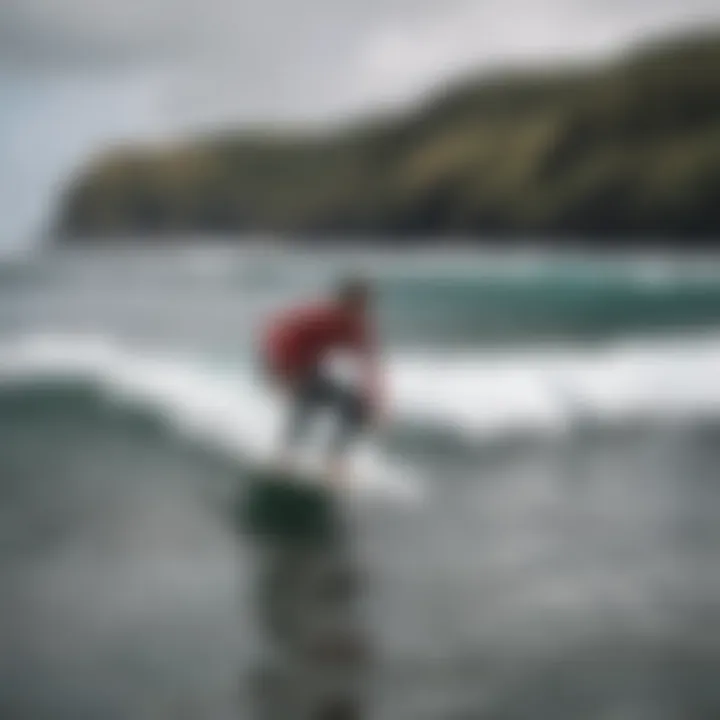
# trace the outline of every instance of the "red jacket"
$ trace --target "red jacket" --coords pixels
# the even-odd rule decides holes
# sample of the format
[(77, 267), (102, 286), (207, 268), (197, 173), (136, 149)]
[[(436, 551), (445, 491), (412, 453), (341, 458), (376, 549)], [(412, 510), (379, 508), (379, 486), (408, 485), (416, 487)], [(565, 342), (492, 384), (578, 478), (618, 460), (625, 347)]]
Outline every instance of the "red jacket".
[(266, 329), (263, 340), (263, 351), (266, 362), (272, 371), (286, 378), (298, 377), (316, 368), (327, 352), (336, 349), (348, 349), (355, 350), (370, 357), (372, 352), (371, 334), (366, 321), (348, 313), (341, 307), (329, 303), (298, 308), (285, 313), (274, 319)]

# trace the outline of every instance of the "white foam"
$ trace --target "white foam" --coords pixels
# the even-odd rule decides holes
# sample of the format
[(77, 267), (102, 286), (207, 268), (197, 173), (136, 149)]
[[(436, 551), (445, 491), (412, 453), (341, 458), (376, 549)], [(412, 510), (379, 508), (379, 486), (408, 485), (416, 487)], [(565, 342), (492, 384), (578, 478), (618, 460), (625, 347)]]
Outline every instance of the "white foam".
[(485, 440), (519, 431), (560, 432), (578, 421), (612, 424), (623, 421), (677, 419), (720, 415), (720, 384), (717, 379), (720, 368), (720, 337), (702, 337), (617, 344), (599, 349), (560, 349), (507, 354), (455, 353), (445, 355), (406, 357), (391, 364), (391, 403), (399, 417), (415, 422), (424, 420), (449, 425), (468, 436)]
[[(395, 356), (388, 360), (388, 402), (391, 420), (452, 428), (472, 441), (484, 442), (518, 432), (561, 433), (579, 420), (600, 423), (720, 416), (720, 336), (701, 337), (620, 344), (601, 349), (540, 351), (493, 354), (475, 352)], [(117, 402), (151, 406), (180, 432), (248, 460), (263, 462), (271, 455), (281, 416), (280, 405), (246, 368), (214, 369), (196, 358), (135, 352), (102, 338), (41, 335), (0, 346), (0, 383), (61, 377), (92, 382)], [(357, 490), (413, 498), (422, 495), (413, 473), (369, 443), (356, 454)]]
[[(247, 461), (264, 464), (271, 458), (282, 415), (280, 402), (247, 371), (210, 369), (194, 358), (133, 352), (104, 338), (38, 335), (0, 346), (0, 383), (37, 382), (47, 379), (89, 382), (116, 403), (149, 407), (161, 414), (177, 432)], [(369, 441), (357, 450), (350, 490), (362, 495), (379, 495), (405, 501), (418, 501), (422, 495), (420, 483), (398, 462), (392, 462)], [(311, 454), (305, 460), (306, 469), (317, 475), (319, 458)]]

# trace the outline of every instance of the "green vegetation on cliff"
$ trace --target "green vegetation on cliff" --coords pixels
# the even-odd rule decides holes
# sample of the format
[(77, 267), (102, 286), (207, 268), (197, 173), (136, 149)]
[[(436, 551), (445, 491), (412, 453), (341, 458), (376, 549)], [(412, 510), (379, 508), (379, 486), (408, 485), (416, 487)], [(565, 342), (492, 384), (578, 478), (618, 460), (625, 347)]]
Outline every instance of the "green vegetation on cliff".
[(720, 34), (707, 34), (647, 48), (599, 68), (550, 73), (508, 73), (455, 87), (407, 116), (388, 118), (339, 130), (329, 135), (245, 132), (190, 142), (181, 147), (145, 148), (115, 153), (88, 167), (65, 193), (58, 226), (65, 237), (107, 237), (143, 234), (174, 236), (194, 232), (239, 232), (256, 230), (309, 235), (540, 235), (618, 238), (720, 238)]

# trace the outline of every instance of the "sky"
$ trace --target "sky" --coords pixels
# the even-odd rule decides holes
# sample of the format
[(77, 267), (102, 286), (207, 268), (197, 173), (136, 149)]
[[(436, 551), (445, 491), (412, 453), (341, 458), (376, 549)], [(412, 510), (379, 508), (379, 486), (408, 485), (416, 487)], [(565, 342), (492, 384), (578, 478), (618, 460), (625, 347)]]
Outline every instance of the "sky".
[(72, 175), (96, 154), (116, 144), (172, 137), (259, 122), (327, 122), (410, 101), (463, 73), (503, 65), (601, 57), (646, 38), (720, 22), (720, 4), (715, 0), (413, 0), (0, 0), (0, 250), (24, 246), (47, 223)]

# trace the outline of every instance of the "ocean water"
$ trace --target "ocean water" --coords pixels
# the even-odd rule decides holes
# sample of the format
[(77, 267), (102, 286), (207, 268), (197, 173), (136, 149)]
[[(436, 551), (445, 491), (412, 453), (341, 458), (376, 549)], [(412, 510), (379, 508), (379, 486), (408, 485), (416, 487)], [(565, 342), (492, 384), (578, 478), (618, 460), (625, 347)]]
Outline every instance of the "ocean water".
[(376, 281), (388, 387), (388, 426), (357, 452), (358, 486), (351, 502), (359, 549), (368, 567), (370, 623), (378, 655), (367, 716), (379, 720), (538, 720), (714, 720), (720, 716), (720, 570), (717, 559), (720, 535), (720, 257), (607, 256), (356, 251), (352, 253), (239, 249), (198, 242), (194, 247), (63, 249), (0, 263), (0, 717), (41, 719), (252, 718), (241, 680), (258, 653), (248, 596), (249, 558), (231, 522), (231, 506), (250, 466), (271, 452), (280, 408), (257, 377), (252, 343), (263, 317), (290, 301), (316, 296), (347, 271), (364, 271)]

